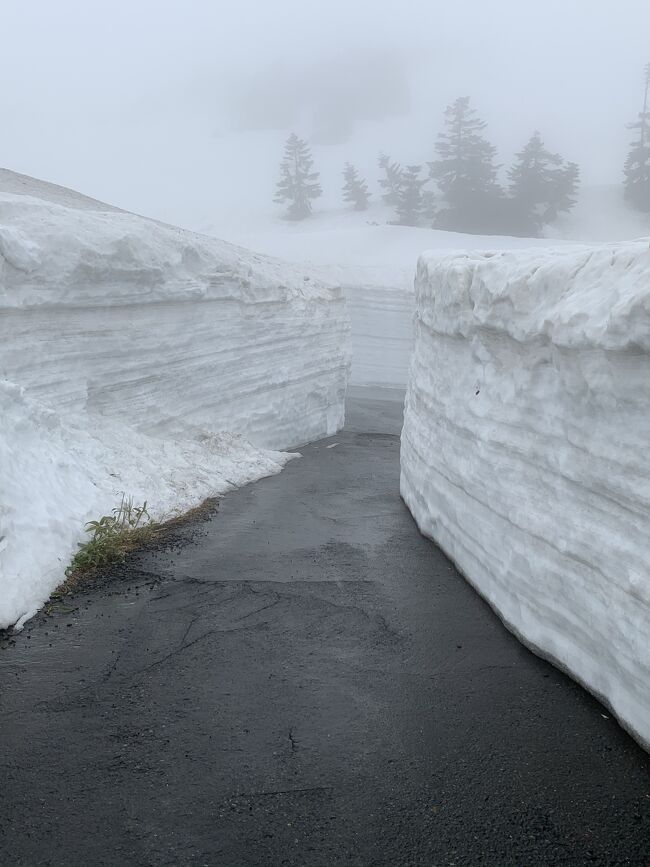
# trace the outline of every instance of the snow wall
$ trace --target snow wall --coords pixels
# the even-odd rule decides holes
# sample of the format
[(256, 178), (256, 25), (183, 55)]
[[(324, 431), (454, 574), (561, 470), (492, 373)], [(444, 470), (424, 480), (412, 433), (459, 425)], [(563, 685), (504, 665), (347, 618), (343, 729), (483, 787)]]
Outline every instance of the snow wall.
[(348, 305), (352, 329), (352, 366), (350, 384), (355, 385), (405, 389), (408, 378), (409, 363), (413, 347), (414, 292), (412, 269), (383, 267), (319, 266), (316, 271), (323, 279), (342, 287)]
[(289, 456), (277, 451), (335, 433), (344, 422), (344, 401), (350, 366), (349, 319), (341, 289), (324, 284), (300, 266), (285, 264), (209, 238), (112, 209), (74, 193), (24, 180), (26, 188), (0, 194), (0, 629), (34, 612), (61, 580), (87, 520), (110, 512), (123, 493), (149, 502), (152, 514), (159, 517), (280, 469)]
[(650, 253), (647, 240), (625, 245), (441, 257), (438, 252), (420, 257), (416, 280), (415, 350), (411, 365), (401, 446), (401, 493), (423, 533), (435, 540), (518, 636), (534, 650), (558, 664), (603, 700), (636, 738), (650, 745), (650, 400)]

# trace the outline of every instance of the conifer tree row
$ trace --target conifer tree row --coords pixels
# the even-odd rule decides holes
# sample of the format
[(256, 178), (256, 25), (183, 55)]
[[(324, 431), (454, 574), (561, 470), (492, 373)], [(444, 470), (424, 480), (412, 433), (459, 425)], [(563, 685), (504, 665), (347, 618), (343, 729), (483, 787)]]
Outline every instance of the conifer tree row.
[[(507, 187), (499, 185), (495, 148), (484, 135), (486, 125), (471, 105), (469, 97), (460, 97), (445, 110), (444, 127), (435, 144), (435, 158), (428, 163), (428, 177), (422, 174), (422, 165), (403, 166), (385, 153), (380, 153), (378, 161), (381, 172), (378, 180), (383, 202), (393, 209), (395, 223), (408, 226), (428, 226), (468, 233), (536, 236), (561, 213), (570, 211), (575, 204), (579, 180), (579, 167), (546, 148), (539, 131), (534, 132), (505, 174)], [(311, 152), (306, 142), (293, 133), (286, 142), (275, 201), (288, 204), (287, 219), (299, 220), (311, 215), (312, 201), (322, 195), (318, 172), (314, 170)], [(640, 131), (626, 164), (627, 196), (636, 206), (650, 210), (650, 64), (646, 71), (644, 109), (634, 127)], [(370, 194), (367, 183), (350, 162), (344, 165), (342, 196), (344, 202), (361, 211), (368, 209)]]

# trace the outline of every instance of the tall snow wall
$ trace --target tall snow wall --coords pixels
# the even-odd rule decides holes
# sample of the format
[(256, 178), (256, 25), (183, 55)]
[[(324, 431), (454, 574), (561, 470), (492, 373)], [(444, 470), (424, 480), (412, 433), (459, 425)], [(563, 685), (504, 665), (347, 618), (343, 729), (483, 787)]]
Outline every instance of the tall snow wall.
[(426, 253), (419, 260), (416, 281), (415, 349), (411, 364), (401, 445), (401, 493), (423, 533), (436, 541), (517, 635), (534, 650), (565, 669), (602, 700), (643, 744), (650, 745), (650, 332), (650, 251), (646, 240), (625, 245), (447, 256)]
[(314, 278), (306, 269), (257, 255), (225, 243), (113, 209), (59, 188), (56, 196), (23, 178), (25, 189), (0, 192), (0, 494), (0, 629), (33, 612), (60, 581), (86, 520), (110, 511), (123, 492), (148, 501), (156, 515), (191, 505), (231, 487), (280, 469), (288, 456), (270, 450), (285, 449), (334, 433), (344, 422), (344, 401), (350, 365), (349, 320), (341, 289)]
[(196, 428), (236, 431), (262, 447), (285, 448), (334, 432), (342, 423), (344, 397), (349, 365), (348, 326), (342, 292), (310, 277), (307, 270), (237, 248), (223, 242), (124, 213), (72, 208), (28, 197), (5, 194), (0, 197), (0, 370), (3, 376), (26, 388), (30, 395), (70, 412), (82, 409), (123, 418), (138, 429), (164, 436)]

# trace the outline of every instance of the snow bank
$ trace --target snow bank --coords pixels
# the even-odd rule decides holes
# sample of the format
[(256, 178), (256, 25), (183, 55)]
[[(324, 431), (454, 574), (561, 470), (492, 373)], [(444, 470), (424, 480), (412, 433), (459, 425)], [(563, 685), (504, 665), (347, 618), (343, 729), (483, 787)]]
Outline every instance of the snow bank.
[[(0, 416), (0, 628), (33, 613), (60, 581), (87, 519), (109, 512), (124, 491), (138, 500), (148, 499), (156, 517), (194, 505), (206, 497), (280, 469), (290, 456), (276, 451), (334, 433), (343, 424), (345, 391), (349, 372), (349, 323), (341, 290), (321, 283), (300, 266), (289, 266), (212, 239), (111, 209), (72, 193), (41, 198), (15, 187), (0, 194)], [(47, 184), (36, 191), (47, 197)]]
[(411, 367), (401, 451), (401, 493), (423, 532), (437, 541), (511, 628), (531, 646), (567, 670), (603, 700), (637, 738), (650, 744), (650, 471), (646, 458), (650, 434), (650, 251), (645, 241), (618, 246), (455, 256), (424, 255), (419, 260), (416, 284), (415, 349)]

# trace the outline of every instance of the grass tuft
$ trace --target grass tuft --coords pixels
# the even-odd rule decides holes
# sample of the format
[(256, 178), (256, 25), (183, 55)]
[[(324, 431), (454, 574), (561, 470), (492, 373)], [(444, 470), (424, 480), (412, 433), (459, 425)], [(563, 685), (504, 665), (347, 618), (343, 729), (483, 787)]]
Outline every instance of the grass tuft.
[(120, 506), (112, 510), (112, 514), (87, 523), (85, 530), (91, 535), (89, 540), (79, 544), (78, 550), (65, 572), (66, 579), (51, 595), (49, 609), (54, 605), (60, 605), (63, 599), (69, 596), (89, 579), (95, 578), (102, 570), (123, 562), (130, 551), (154, 544), (169, 544), (187, 526), (191, 527), (208, 520), (217, 512), (219, 503), (218, 498), (208, 498), (199, 505), (160, 522), (152, 521), (147, 510), (147, 501), (141, 506), (135, 506), (132, 499), (123, 495)]
[(85, 529), (90, 535), (89, 541), (79, 543), (78, 550), (65, 572), (66, 580), (56, 593), (63, 594), (69, 592), (81, 579), (98, 570), (122, 561), (130, 550), (152, 539), (160, 525), (152, 520), (147, 510), (146, 500), (141, 506), (136, 506), (131, 498), (123, 495), (120, 505), (112, 510), (111, 514), (87, 523)]

